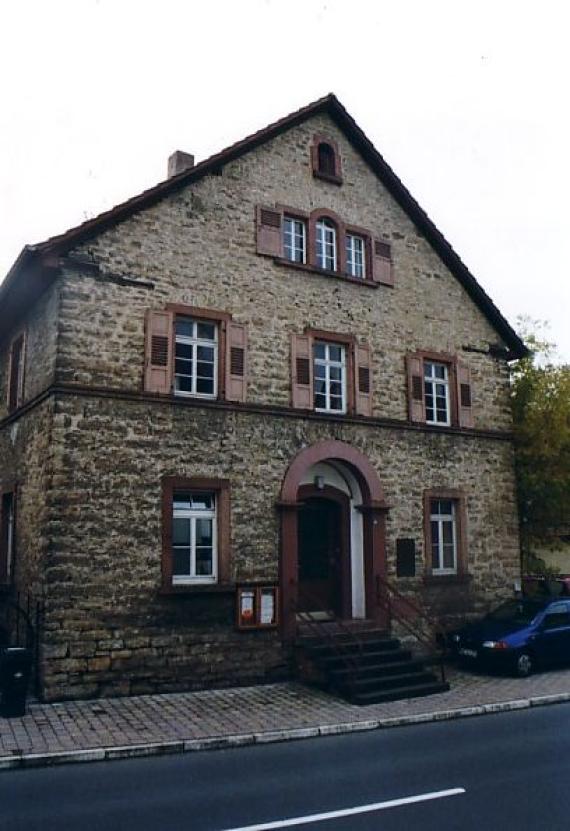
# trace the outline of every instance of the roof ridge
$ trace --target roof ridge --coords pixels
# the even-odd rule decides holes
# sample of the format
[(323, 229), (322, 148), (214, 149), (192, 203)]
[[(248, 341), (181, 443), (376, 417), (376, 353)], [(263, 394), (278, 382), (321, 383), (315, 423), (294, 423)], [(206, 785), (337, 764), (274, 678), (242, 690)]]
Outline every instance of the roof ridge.
[(32, 245), (25, 246), (0, 286), (0, 304), (5, 299), (18, 273), (31, 258), (53, 253), (57, 256), (90, 236), (122, 221), (134, 213), (159, 201), (172, 193), (210, 173), (320, 112), (327, 112), (416, 226), (424, 235), (430, 244), (510, 348), (513, 357), (523, 357), (528, 351), (523, 342), (427, 213), (419, 204), (334, 93), (330, 92), (230, 145), (194, 166), (160, 182), (155, 185), (64, 232)]

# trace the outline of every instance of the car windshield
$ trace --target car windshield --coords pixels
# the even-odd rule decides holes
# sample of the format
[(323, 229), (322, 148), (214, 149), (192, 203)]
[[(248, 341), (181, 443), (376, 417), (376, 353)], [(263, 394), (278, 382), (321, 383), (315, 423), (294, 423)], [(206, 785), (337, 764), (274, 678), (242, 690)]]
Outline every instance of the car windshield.
[(524, 624), (529, 624), (544, 607), (543, 603), (524, 600), (522, 601), (510, 601), (503, 604), (487, 615), (487, 619), (498, 622), (508, 622)]

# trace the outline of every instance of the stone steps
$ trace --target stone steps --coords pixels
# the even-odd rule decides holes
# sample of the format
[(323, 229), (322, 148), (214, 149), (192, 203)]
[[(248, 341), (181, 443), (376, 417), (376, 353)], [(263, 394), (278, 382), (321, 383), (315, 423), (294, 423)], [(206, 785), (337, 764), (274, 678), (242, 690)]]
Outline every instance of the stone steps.
[(304, 660), (313, 666), (313, 677), (319, 678), (325, 688), (338, 693), (350, 702), (361, 705), (428, 695), (449, 690), (449, 684), (440, 680), (434, 672), (427, 668), (431, 660), (413, 656), (411, 650), (402, 648), (400, 641), (382, 630), (369, 628), (349, 634), (339, 628), (336, 632), (329, 630), (320, 637), (313, 632), (308, 636), (301, 635), (297, 640), (297, 648)]

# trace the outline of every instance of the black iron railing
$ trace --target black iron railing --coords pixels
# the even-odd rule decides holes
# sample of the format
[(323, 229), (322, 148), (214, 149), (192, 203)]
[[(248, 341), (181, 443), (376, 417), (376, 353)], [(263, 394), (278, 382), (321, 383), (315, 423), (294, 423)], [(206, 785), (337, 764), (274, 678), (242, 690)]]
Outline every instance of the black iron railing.
[(429, 615), (412, 600), (401, 592), (385, 578), (377, 576), (377, 601), (386, 614), (388, 627), (392, 629), (394, 620), (423, 646), (427, 652), (426, 661), (439, 665), (440, 669), (442, 682), (445, 682), (445, 670), (446, 644), (445, 633), (438, 620)]
[[(319, 641), (328, 645), (336, 658), (341, 661), (349, 668), (355, 670), (359, 668), (359, 659), (363, 651), (362, 641), (350, 627), (340, 620), (332, 609), (320, 608), (323, 601), (304, 589), (298, 593), (297, 601), (293, 601), (293, 610), (298, 622), (302, 622), (313, 637)], [(306, 610), (309, 604), (314, 606), (314, 611)], [(339, 632), (343, 637), (341, 642), (337, 637)], [(322, 618), (323, 613), (327, 618), (326, 620)], [(347, 650), (342, 647), (349, 647)]]

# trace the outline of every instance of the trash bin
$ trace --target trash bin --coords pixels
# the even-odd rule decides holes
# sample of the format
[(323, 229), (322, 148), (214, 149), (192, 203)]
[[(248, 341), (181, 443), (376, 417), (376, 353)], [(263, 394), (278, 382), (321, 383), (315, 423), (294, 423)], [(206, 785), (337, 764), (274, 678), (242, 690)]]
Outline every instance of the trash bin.
[(0, 716), (6, 718), (25, 715), (27, 694), (30, 680), (32, 660), (32, 654), (29, 649), (17, 647), (7, 647), (0, 654)]

